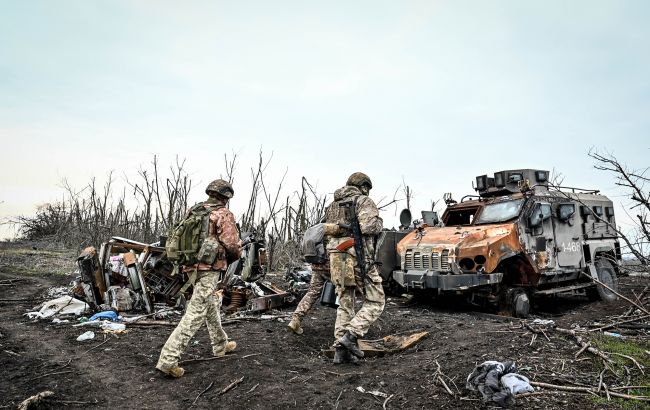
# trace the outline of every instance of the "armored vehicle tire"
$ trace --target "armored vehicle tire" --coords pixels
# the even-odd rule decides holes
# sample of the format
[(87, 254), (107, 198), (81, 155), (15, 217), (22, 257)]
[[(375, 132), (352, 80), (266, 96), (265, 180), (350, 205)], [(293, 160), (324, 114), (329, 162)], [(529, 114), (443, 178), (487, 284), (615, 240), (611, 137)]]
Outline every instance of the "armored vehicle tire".
[(530, 310), (530, 301), (526, 292), (522, 289), (513, 289), (511, 295), (511, 309), (514, 316), (520, 318), (527, 318), (529, 314)]
[[(618, 281), (615, 269), (610, 261), (604, 258), (600, 258), (595, 260), (595, 265), (599, 281), (603, 283), (613, 290), (618, 291)], [(600, 299), (605, 302), (614, 302), (617, 298), (615, 293), (603, 286), (597, 284), (596, 289), (597, 293)]]

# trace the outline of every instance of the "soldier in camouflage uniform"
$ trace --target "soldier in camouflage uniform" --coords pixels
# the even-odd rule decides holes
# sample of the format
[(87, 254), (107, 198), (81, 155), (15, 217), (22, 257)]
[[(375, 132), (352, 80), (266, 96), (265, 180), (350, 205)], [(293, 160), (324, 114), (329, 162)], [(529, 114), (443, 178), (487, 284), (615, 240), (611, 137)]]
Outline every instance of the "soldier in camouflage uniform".
[(308, 290), (299, 303), (292, 316), (292, 319), (288, 325), (289, 330), (299, 335), (303, 334), (303, 329), (301, 325), (302, 320), (309, 310), (311, 310), (314, 305), (319, 298), (326, 281), (330, 279), (330, 273), (329, 264), (311, 264), (312, 274), (310, 284)]
[(217, 282), (225, 272), (229, 262), (239, 259), (241, 255), (240, 239), (233, 214), (226, 207), (228, 200), (233, 197), (234, 192), (231, 185), (226, 181), (219, 179), (210, 183), (206, 189), (206, 193), (209, 197), (207, 201), (201, 204), (206, 207), (215, 207), (209, 214), (208, 231), (204, 244), (213, 244), (214, 249), (209, 250), (216, 253), (215, 262), (210, 265), (203, 263), (183, 267), (184, 272), (192, 273), (197, 272), (192, 296), (187, 306), (186, 311), (178, 325), (169, 337), (162, 350), (156, 368), (168, 375), (175, 377), (181, 377), (184, 373), (184, 369), (178, 366), (180, 355), (184, 352), (193, 336), (205, 321), (210, 337), (214, 356), (222, 356), (236, 348), (236, 342), (229, 340), (221, 325), (220, 315), (221, 293), (215, 293)]
[[(381, 277), (374, 262), (376, 237), (382, 231), (383, 223), (375, 203), (367, 196), (373, 185), (367, 175), (357, 172), (350, 176), (345, 186), (335, 191), (333, 203), (327, 208), (325, 216), (326, 220), (325, 232), (327, 239), (327, 249), (329, 254), (331, 281), (335, 286), (339, 301), (335, 326), (335, 352), (334, 363), (355, 362), (364, 355), (358, 345), (357, 338), (365, 335), (370, 327), (380, 316), (383, 311), (385, 300)], [(344, 227), (349, 224), (349, 215), (344, 214), (346, 208), (339, 206), (344, 202), (353, 201), (363, 237), (366, 278), (361, 277), (354, 246), (350, 244), (350, 230)], [(362, 293), (364, 298), (361, 308), (355, 313), (355, 291)]]

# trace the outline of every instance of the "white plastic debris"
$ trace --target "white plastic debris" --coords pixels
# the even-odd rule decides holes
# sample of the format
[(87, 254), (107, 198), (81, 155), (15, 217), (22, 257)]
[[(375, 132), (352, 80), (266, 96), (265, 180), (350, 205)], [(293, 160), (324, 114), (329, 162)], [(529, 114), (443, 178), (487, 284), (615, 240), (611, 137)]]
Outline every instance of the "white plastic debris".
[(368, 391), (363, 388), (362, 386), (359, 386), (355, 389), (358, 391), (362, 393), (370, 394), (377, 397), (381, 397), (385, 398), (389, 397), (389, 395), (385, 393), (381, 392), (377, 390)]
[(95, 320), (79, 323), (72, 326), (75, 327), (94, 327), (110, 332), (120, 332), (126, 330), (126, 325), (122, 323), (116, 323), (111, 321), (105, 320)]
[(107, 321), (103, 321), (101, 325), (101, 329), (107, 331), (118, 332), (126, 330), (126, 325), (121, 323), (116, 323)]
[(69, 296), (65, 296), (46, 302), (39, 311), (25, 313), (30, 319), (39, 318), (48, 318), (53, 316), (56, 314), (68, 314), (81, 315), (89, 306), (84, 302), (73, 298)]
[(81, 342), (82, 341), (90, 340), (94, 339), (95, 335), (96, 334), (92, 331), (87, 331), (79, 336), (76, 340)]
[(550, 325), (555, 325), (555, 322), (552, 320), (534, 319), (536, 320), (533, 320), (532, 324), (537, 325), (541, 325), (545, 326)]
[(58, 318), (54, 318), (52, 321), (53, 324), (56, 324), (69, 323), (70, 321), (66, 319), (64, 320), (62, 320)]

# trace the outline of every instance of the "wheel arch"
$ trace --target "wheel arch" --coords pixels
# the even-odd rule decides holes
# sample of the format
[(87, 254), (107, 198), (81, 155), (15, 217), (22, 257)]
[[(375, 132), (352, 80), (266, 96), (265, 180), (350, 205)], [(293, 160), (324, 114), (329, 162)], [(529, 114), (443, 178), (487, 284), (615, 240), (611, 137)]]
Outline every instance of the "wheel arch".
[(495, 271), (504, 273), (502, 283), (507, 285), (528, 286), (535, 286), (539, 280), (539, 274), (530, 263), (528, 259), (522, 254), (513, 254), (501, 259)]
[(618, 275), (620, 273), (618, 260), (616, 258), (616, 254), (615, 250), (613, 246), (599, 246), (601, 247), (594, 248), (592, 252), (592, 260), (594, 265), (598, 259), (604, 259), (610, 262)]

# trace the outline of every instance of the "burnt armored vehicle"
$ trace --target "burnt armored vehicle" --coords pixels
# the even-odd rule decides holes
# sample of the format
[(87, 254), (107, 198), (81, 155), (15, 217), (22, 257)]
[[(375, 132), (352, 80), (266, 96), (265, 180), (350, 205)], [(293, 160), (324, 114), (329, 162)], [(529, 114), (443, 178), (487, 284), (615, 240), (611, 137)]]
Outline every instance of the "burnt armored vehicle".
[[(411, 231), (385, 235), (379, 240), (386, 250), (394, 242), (397, 250), (395, 257), (384, 261), (382, 272), (385, 280), (409, 290), (430, 290), (437, 294), (466, 294), (471, 302), (506, 307), (517, 316), (524, 317), (528, 315), (531, 297), (567, 292), (583, 292), (591, 298), (612, 301), (617, 297), (609, 288), (617, 290), (617, 274), (621, 254), (615, 228), (614, 210), (612, 202), (598, 191), (573, 188), (549, 189), (549, 171), (522, 169), (497, 172), (492, 178), (485, 175), (477, 177), (475, 189), (479, 195), (466, 196), (458, 203), (446, 196), (447, 207), (437, 225), (417, 222)], [(596, 278), (607, 286), (595, 285), (591, 278)]]

